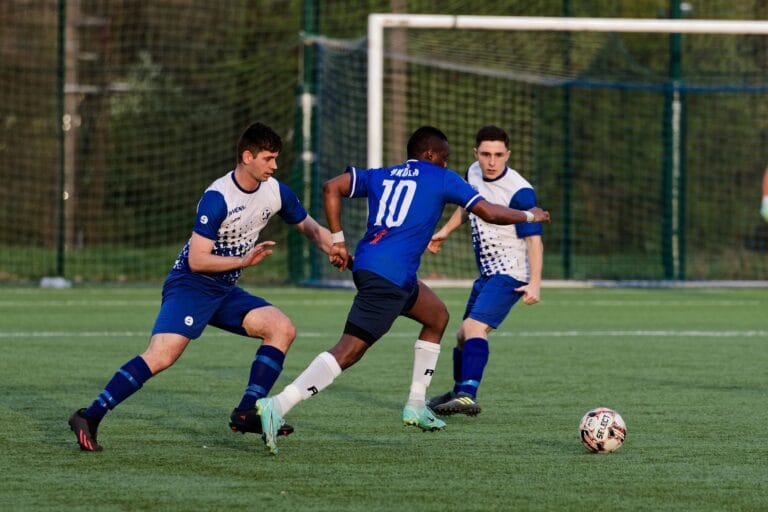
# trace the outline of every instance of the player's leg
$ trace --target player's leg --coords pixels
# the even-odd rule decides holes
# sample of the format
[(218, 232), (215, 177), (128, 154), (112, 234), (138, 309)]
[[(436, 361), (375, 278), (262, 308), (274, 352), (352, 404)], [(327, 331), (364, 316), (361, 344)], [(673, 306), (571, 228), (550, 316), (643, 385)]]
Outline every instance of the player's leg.
[[(452, 389), (442, 394), (431, 397), (428, 402), (428, 406), (435, 411), (442, 405), (454, 399), (459, 390), (459, 386), (462, 380), (462, 350), (466, 339), (462, 324), (457, 331), (456, 336), (457, 343), (452, 352), (452, 365), (454, 385)], [(466, 318), (484, 287), (487, 281), (486, 277), (480, 276), (474, 282), (468, 299), (463, 318)]]
[(105, 415), (141, 388), (148, 379), (172, 365), (181, 355), (191, 339), (199, 337), (218, 304), (217, 300), (212, 300), (210, 290), (204, 291), (194, 279), (176, 277), (166, 280), (163, 289), (163, 302), (157, 317), (147, 349), (120, 367), (89, 407), (74, 411), (69, 420), (70, 428), (74, 431), (81, 450), (88, 451), (100, 451), (101, 447), (96, 441), (98, 426)]
[(426, 391), (430, 384), (436, 368), (440, 350), (439, 344), (448, 322), (449, 316), (446, 306), (440, 298), (423, 282), (418, 282), (417, 296), (412, 296), (403, 314), (421, 323), (422, 329), (414, 346), (414, 359), (411, 384), (408, 399), (403, 411), (403, 421), (405, 425), (413, 425), (425, 430), (440, 430), (445, 427), (445, 423), (435, 417), (431, 410), (426, 406)]
[(488, 278), (477, 295), (470, 300), (460, 332), (460, 336), (464, 341), (456, 357), (461, 359), (460, 374), (454, 388), (455, 398), (435, 407), (435, 412), (442, 415), (447, 415), (460, 413), (473, 416), (482, 412), (476, 397), (489, 356), (488, 334), (502, 323), (512, 307), (523, 294), (514, 290), (522, 283), (505, 275), (495, 275)]
[[(291, 320), (281, 311), (262, 298), (253, 295), (236, 286), (228, 294), (210, 321), (210, 325), (241, 335), (264, 340), (256, 352), (250, 368), (248, 382), (240, 402), (231, 413), (229, 425), (233, 432), (262, 434), (261, 419), (255, 406), (257, 400), (268, 395), (282, 371), (286, 353), (296, 337), (296, 330)], [(280, 435), (287, 435), (294, 431), (291, 426), (286, 425), (280, 431)]]
[(358, 271), (353, 274), (357, 291), (348, 315), (343, 334), (332, 348), (318, 355), (300, 375), (280, 393), (272, 397), (277, 414), (282, 417), (301, 401), (313, 396), (330, 385), (340, 373), (361, 359), (369, 347), (388, 331), (407, 303), (411, 293), (401, 289), (392, 283), (374, 273), (366, 271)]
[(403, 290), (387, 280), (371, 272), (365, 271), (355, 271), (353, 275), (357, 291), (342, 336), (332, 348), (318, 355), (302, 373), (279, 393), (271, 397), (259, 399), (256, 404), (258, 412), (261, 416), (265, 443), (270, 451), (276, 454), (278, 450), (276, 442), (277, 428), (284, 423), (282, 418), (300, 402), (316, 395), (331, 384), (342, 372), (360, 360), (370, 346), (386, 333), (407, 304), (413, 292)]
[(172, 365), (179, 357), (190, 340), (180, 335), (166, 333), (153, 335), (146, 351), (130, 360), (120, 367), (90, 406), (76, 411), (72, 414), (69, 420), (70, 428), (75, 434), (81, 450), (88, 451), (101, 451), (102, 447), (97, 443), (97, 432), (99, 424), (108, 411), (114, 408), (140, 389), (148, 379)]

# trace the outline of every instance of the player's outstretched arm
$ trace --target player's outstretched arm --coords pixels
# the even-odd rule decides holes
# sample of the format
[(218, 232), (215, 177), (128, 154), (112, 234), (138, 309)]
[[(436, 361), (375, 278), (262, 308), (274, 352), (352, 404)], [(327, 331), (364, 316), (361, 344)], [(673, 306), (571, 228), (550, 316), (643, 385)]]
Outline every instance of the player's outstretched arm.
[(331, 241), (332, 245), (329, 252), (329, 262), (340, 271), (345, 270), (351, 263), (351, 256), (347, 249), (341, 222), (342, 200), (349, 195), (351, 188), (351, 176), (348, 172), (324, 182), (323, 189), (324, 202), (323, 203), (327, 221), (331, 235)]
[(464, 208), (458, 207), (443, 227), (433, 235), (426, 249), (433, 254), (437, 254), (439, 252), (442, 245), (450, 234), (467, 220), (468, 216)]
[(540, 299), (541, 280), (543, 264), (543, 243), (540, 235), (532, 235), (525, 238), (528, 250), (528, 260), (530, 271), (530, 277), (529, 282), (525, 285), (514, 290), (523, 293), (522, 300), (524, 304), (531, 305), (538, 303)]
[(483, 219), (485, 221), (493, 224), (506, 225), (527, 222), (534, 222), (539, 223), (546, 222), (550, 222), (550, 216), (549, 212), (536, 207), (523, 211), (491, 203), (483, 199), (471, 207), (471, 212)]
[(272, 251), (271, 247), (275, 245), (275, 241), (265, 241), (256, 245), (247, 253), (241, 257), (241, 263), (240, 268), (246, 268), (260, 263), (263, 259), (272, 254)]
[(331, 236), (331, 232), (327, 229), (319, 224), (314, 218), (309, 215), (307, 217), (296, 225), (295, 226), (303, 235), (320, 249), (327, 254), (329, 254), (332, 246)]
[(262, 242), (253, 247), (247, 254), (241, 257), (231, 256), (221, 256), (213, 254), (214, 241), (204, 237), (196, 233), (192, 233), (190, 240), (189, 253), (189, 263), (190, 269), (194, 272), (224, 272), (240, 268), (256, 265), (267, 256), (272, 254), (271, 247), (275, 245), (275, 241), (268, 241)]

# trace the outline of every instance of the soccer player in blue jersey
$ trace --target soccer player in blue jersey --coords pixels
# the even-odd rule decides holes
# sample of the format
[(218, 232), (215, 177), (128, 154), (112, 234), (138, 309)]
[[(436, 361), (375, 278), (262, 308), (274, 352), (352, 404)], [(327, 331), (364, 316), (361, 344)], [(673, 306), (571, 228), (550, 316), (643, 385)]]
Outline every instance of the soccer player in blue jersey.
[[(237, 142), (237, 161), (235, 169), (212, 183), (204, 193), (197, 206), (196, 219), (191, 237), (181, 251), (165, 281), (162, 292), (162, 302), (147, 349), (121, 366), (90, 406), (73, 412), (69, 420), (70, 428), (74, 431), (82, 451), (99, 451), (103, 448), (97, 443), (97, 428), (105, 414), (140, 389), (147, 380), (169, 367), (179, 358), (191, 340), (198, 338), (208, 324), (236, 334), (263, 339), (251, 366), (249, 380), (241, 401), (229, 417), (232, 431), (261, 433), (261, 422), (255, 407), (256, 399), (267, 395), (281, 372), (285, 356), (296, 335), (294, 325), (284, 313), (261, 297), (252, 295), (236, 285), (243, 270), (257, 264), (272, 253), (273, 241), (257, 242), (261, 231), (273, 217), (278, 216), (285, 222), (292, 225), (324, 252), (329, 253), (331, 248), (330, 232), (309, 215), (291, 190), (272, 176), (277, 168), (277, 157), (282, 148), (281, 138), (269, 126), (255, 122), (245, 130)], [(293, 429), (286, 424), (279, 434), (288, 435)]]
[[(488, 223), (473, 212), (469, 213), (460, 206), (441, 229), (433, 236), (427, 250), (436, 254), (449, 234), (469, 219), (471, 224), (472, 240), (480, 275), (474, 282), (466, 307), (463, 321), (457, 333), (457, 344), (453, 352), (454, 388), (450, 391), (430, 399), (427, 405), (440, 415), (463, 414), (474, 416), (482, 411), (476, 397), (489, 356), (488, 334), (502, 323), (515, 303), (520, 299), (527, 305), (539, 303), (543, 262), (542, 224), (527, 223), (505, 226)], [(477, 160), (467, 170), (467, 182), (490, 202), (524, 210), (536, 207), (537, 199), (533, 188), (518, 172), (506, 166), (510, 155), (508, 134), (502, 129), (495, 126), (484, 126), (477, 132), (474, 153)]]
[(265, 444), (272, 453), (278, 453), (276, 438), (284, 416), (296, 405), (330, 385), (341, 372), (356, 363), (372, 345), (388, 331), (398, 316), (403, 315), (420, 323), (422, 327), (416, 344), (410, 393), (402, 414), (402, 423), (428, 431), (444, 429), (445, 423), (434, 416), (426, 405), (426, 390), (431, 381), (439, 354), (439, 344), (448, 322), (447, 308), (431, 289), (416, 277), (421, 257), (430, 240), (445, 204), (453, 203), (473, 212), (489, 222), (504, 224), (548, 221), (549, 213), (538, 208), (523, 211), (489, 203), (454, 172), (446, 169), (448, 150), (447, 137), (437, 128), (426, 126), (416, 130), (410, 138), (407, 147), (408, 161), (391, 167), (365, 170), (349, 167), (347, 172), (324, 183), (324, 205), (333, 243), (329, 259), (338, 269), (344, 269), (349, 259), (341, 223), (342, 198), (367, 198), (368, 208), (367, 231), (357, 245), (353, 266), (353, 277), (357, 290), (342, 336), (334, 347), (318, 355), (300, 375), (279, 394), (258, 400), (256, 404), (261, 417)]

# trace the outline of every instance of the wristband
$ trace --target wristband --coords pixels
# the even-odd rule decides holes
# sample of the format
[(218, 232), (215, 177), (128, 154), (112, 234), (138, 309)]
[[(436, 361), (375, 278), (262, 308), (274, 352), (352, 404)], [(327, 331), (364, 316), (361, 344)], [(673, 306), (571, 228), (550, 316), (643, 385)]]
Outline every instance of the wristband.
[(341, 243), (345, 242), (345, 239), (343, 231), (337, 231), (339, 232), (331, 233), (331, 238), (332, 244)]
[(523, 211), (523, 212), (526, 216), (526, 222), (533, 222), (535, 217), (533, 213), (529, 211)]

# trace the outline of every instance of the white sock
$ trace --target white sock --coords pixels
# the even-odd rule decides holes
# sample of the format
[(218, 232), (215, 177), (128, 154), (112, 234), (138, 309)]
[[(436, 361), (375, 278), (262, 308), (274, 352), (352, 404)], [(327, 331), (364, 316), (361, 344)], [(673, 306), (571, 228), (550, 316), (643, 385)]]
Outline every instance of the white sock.
[(327, 387), (341, 374), (342, 370), (334, 356), (327, 352), (322, 352), (310, 364), (292, 383), (285, 387), (283, 391), (273, 397), (276, 411), (282, 417), (301, 401), (311, 397)]
[(414, 347), (414, 364), (411, 385), (408, 400), (408, 405), (420, 407), (425, 405), (426, 397), (426, 391), (432, 379), (436, 366), (440, 351), (440, 344), (420, 340), (416, 340)]

